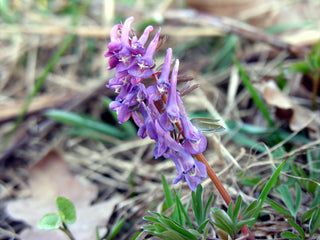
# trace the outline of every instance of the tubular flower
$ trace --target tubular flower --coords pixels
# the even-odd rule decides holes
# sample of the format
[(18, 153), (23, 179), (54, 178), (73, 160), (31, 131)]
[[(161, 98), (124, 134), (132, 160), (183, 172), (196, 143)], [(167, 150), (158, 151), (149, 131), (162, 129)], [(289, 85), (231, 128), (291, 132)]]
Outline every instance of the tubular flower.
[[(148, 45), (149, 46), (145, 46), (153, 27), (151, 26), (146, 27), (139, 39), (131, 29), (134, 18), (130, 17), (122, 24), (118, 24), (113, 27), (110, 34), (110, 42), (108, 45), (108, 50), (104, 56), (109, 58), (108, 62), (109, 64), (108, 70), (116, 68), (116, 73), (115, 78), (110, 79), (106, 86), (111, 89), (115, 90), (118, 94), (114, 101), (110, 103), (110, 109), (117, 112), (117, 116), (119, 123), (123, 123), (132, 118), (138, 129), (137, 135), (142, 138), (148, 137), (154, 140), (156, 143), (153, 153), (156, 158), (163, 157), (172, 159), (176, 166), (178, 174), (173, 183), (177, 183), (181, 180), (187, 182), (191, 190), (195, 191), (197, 185), (201, 183), (201, 179), (207, 177), (206, 168), (204, 164), (194, 159), (192, 154), (197, 154), (202, 152), (206, 149), (207, 141), (202, 132), (193, 126), (187, 115), (179, 92), (177, 89), (177, 80), (179, 65), (179, 60), (176, 60), (170, 77), (170, 72), (172, 56), (172, 48), (168, 49), (164, 63), (159, 78), (157, 73), (153, 70), (155, 66), (153, 59), (159, 42), (160, 32), (160, 28)], [(152, 76), (157, 84), (146, 87), (142, 80), (151, 76)], [(179, 132), (175, 126), (177, 123), (183, 128)]]

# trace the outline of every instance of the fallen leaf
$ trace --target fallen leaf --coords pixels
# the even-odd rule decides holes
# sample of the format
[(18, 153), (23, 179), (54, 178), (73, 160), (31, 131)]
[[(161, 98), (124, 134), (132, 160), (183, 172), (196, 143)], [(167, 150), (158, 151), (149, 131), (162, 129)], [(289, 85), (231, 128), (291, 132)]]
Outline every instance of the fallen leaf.
[(263, 91), (263, 97), (268, 104), (277, 108), (277, 115), (280, 119), (289, 121), (289, 126), (292, 131), (299, 131), (305, 128), (309, 129), (310, 136), (312, 139), (316, 139), (320, 137), (320, 120), (319, 122), (320, 116), (319, 111), (314, 112), (300, 105), (287, 95), (280, 90), (274, 80), (270, 80), (268, 81), (262, 82), (260, 86), (257, 87)]
[(13, 218), (22, 220), (29, 224), (30, 228), (24, 230), (20, 235), (23, 240), (45, 239), (66, 240), (66, 236), (57, 230), (50, 231), (40, 230), (37, 226), (38, 222), (46, 213), (57, 213), (55, 202), (56, 197), (65, 197), (72, 201), (76, 208), (77, 218), (76, 222), (69, 227), (77, 240), (95, 239), (95, 230), (98, 226), (102, 233), (106, 231), (105, 226), (112, 212), (114, 205), (121, 201), (120, 196), (114, 196), (111, 200), (90, 206), (90, 203), (94, 200), (97, 195), (97, 187), (91, 183), (77, 176), (73, 175), (69, 172), (67, 163), (62, 158), (58, 152), (53, 150), (48, 153), (45, 157), (29, 169), (29, 182), (31, 194), (30, 198), (10, 201), (7, 206), (7, 212)]

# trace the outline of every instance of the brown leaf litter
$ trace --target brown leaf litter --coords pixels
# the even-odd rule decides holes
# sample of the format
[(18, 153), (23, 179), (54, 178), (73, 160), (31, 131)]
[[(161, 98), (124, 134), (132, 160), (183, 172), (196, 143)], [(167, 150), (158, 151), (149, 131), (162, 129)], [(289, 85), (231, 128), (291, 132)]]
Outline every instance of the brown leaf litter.
[(277, 85), (274, 80), (271, 80), (262, 82), (260, 86), (263, 93), (263, 97), (267, 103), (272, 106), (276, 107), (276, 113), (279, 118), (283, 120), (287, 120), (290, 128), (293, 131), (299, 131), (305, 128), (309, 130), (310, 139), (316, 140), (320, 138), (320, 113), (317, 111), (312, 111), (302, 106), (295, 101), (289, 96), (282, 92)]
[(25, 240), (44, 239), (65, 239), (65, 236), (57, 230), (51, 231), (45, 231), (37, 228), (37, 223), (45, 214), (57, 212), (54, 200), (58, 197), (65, 197), (71, 200), (75, 206), (77, 215), (77, 221), (69, 227), (76, 238), (81, 240), (94, 239), (96, 227), (100, 227), (101, 233), (106, 232), (105, 224), (112, 212), (114, 205), (123, 199), (118, 195), (113, 197), (110, 201), (106, 201), (93, 205), (90, 204), (97, 197), (97, 187), (79, 176), (73, 175), (69, 172), (67, 164), (56, 150), (52, 150), (41, 160), (29, 168), (29, 174), (30, 196), (25, 199), (20, 199), (8, 202), (7, 211), (12, 218), (26, 222), (30, 227), (21, 232), (20, 237)]

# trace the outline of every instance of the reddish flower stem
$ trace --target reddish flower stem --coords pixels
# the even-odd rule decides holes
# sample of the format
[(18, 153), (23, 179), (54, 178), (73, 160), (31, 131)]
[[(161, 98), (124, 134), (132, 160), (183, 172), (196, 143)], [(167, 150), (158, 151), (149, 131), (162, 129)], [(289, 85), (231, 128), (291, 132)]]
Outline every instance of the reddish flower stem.
[[(202, 153), (200, 153), (195, 155), (196, 159), (201, 162), (205, 164), (207, 171), (207, 173), (213, 183), (216, 187), (222, 197), (227, 205), (229, 205), (231, 201), (232, 202), (233, 202), (230, 196), (217, 176), (205, 158)], [(246, 238), (249, 240), (254, 240), (255, 238), (248, 228), (246, 224), (245, 226), (243, 226), (241, 230), (243, 234), (248, 237)], [(180, 122), (178, 122), (175, 124), (182, 136), (184, 137), (183, 133), (183, 129)], [(167, 100), (167, 95), (162, 95), (162, 99), (165, 104)], [(157, 74), (153, 74), (154, 79), (156, 83), (158, 78)], [(241, 219), (241, 215), (240, 214), (239, 219)]]

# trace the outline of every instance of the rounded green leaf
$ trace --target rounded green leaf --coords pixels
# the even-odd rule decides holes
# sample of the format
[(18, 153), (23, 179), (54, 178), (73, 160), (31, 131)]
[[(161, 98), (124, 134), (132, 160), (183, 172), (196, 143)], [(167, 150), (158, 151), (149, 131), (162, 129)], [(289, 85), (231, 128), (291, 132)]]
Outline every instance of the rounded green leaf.
[(38, 224), (38, 228), (44, 230), (51, 230), (58, 229), (61, 222), (60, 216), (56, 214), (52, 213), (48, 213), (50, 214), (47, 214), (43, 217), (40, 220)]
[(66, 198), (58, 197), (56, 200), (56, 204), (62, 221), (67, 224), (71, 224), (75, 222), (76, 220), (76, 213), (75, 208), (72, 202)]

